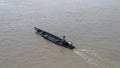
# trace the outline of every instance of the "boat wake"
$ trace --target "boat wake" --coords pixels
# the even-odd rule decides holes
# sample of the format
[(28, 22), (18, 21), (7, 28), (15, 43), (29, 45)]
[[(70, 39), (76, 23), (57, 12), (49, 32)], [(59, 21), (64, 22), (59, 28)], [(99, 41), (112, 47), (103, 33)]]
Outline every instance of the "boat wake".
[(109, 68), (109, 67), (105, 65), (110, 63), (105, 59), (104, 59), (96, 54), (96, 53), (90, 50), (84, 49), (74, 49), (74, 52), (84, 60), (85, 62), (86, 63), (93, 66), (97, 68)]

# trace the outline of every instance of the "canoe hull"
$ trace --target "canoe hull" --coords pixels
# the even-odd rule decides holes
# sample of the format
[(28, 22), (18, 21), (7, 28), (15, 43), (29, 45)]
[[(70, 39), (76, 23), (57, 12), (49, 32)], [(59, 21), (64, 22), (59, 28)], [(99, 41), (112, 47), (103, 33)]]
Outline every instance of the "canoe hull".
[(34, 27), (34, 28), (43, 38), (52, 42), (60, 46), (62, 46), (70, 49), (74, 49), (75, 47), (71, 44), (68, 43), (68, 42), (64, 45), (63, 46), (60, 42), (61, 40), (62, 39), (52, 34), (42, 30), (38, 28)]

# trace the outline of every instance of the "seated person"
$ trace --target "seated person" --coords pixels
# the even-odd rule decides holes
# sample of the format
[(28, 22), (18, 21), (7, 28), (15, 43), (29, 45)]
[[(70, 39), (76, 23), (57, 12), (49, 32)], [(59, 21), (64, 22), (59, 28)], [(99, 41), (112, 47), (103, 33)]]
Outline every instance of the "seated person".
[(63, 38), (60, 42), (62, 45), (66, 45), (67, 43), (64, 35)]

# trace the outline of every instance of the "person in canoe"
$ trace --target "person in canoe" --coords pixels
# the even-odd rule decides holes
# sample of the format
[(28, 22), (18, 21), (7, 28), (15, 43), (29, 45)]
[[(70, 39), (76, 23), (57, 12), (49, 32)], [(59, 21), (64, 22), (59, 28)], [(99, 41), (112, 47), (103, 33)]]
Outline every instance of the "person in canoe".
[(63, 45), (66, 45), (67, 43), (66, 38), (65, 40), (65, 36), (63, 36), (62, 40), (59, 42)]

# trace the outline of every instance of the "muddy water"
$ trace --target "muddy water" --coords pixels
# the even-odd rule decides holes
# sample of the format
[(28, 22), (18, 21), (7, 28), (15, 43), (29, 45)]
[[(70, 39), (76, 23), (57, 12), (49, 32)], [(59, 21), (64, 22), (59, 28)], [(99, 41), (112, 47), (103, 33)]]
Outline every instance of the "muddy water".
[[(119, 28), (120, 24), (120, 4), (119, 6), (120, 1), (116, 0), (90, 0), (92, 1), (86, 0), (82, 1), (82, 0), (33, 0), (23, 0), (25, 1), (17, 0), (1, 0), (0, 3), (0, 56), (0, 68), (119, 68), (120, 62), (120, 26)], [(56, 45), (44, 39), (37, 34), (35, 32), (33, 28), (35, 26), (61, 37), (64, 35), (67, 37), (67, 40), (72, 41), (74, 45), (77, 48), (74, 50), (70, 50)]]

